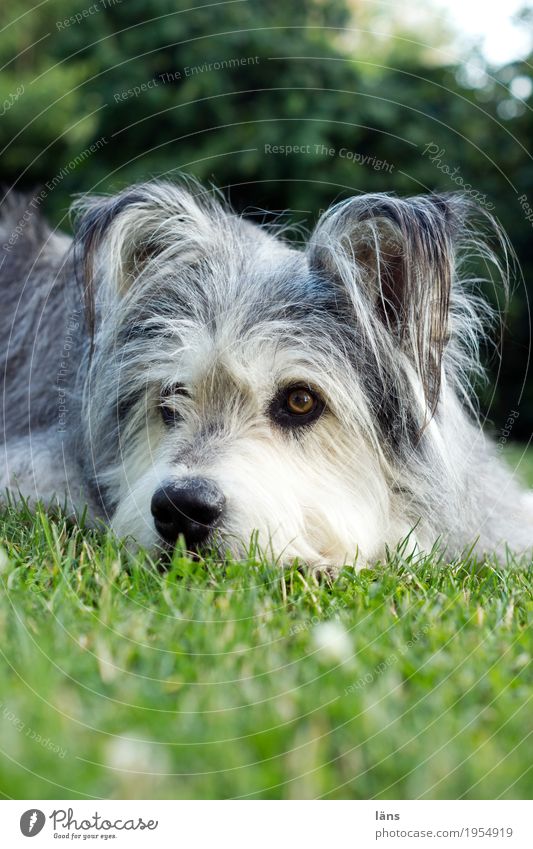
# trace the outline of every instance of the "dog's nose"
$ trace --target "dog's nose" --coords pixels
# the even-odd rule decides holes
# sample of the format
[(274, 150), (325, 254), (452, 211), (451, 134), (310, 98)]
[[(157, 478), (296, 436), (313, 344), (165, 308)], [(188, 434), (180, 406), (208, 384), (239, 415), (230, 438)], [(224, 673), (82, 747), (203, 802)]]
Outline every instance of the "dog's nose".
[(222, 514), (225, 504), (225, 497), (213, 480), (195, 477), (163, 486), (154, 493), (151, 503), (151, 509), (156, 529), (165, 541), (172, 544), (176, 542), (180, 534), (184, 536), (187, 547), (191, 548), (206, 541), (209, 535), (216, 526)]

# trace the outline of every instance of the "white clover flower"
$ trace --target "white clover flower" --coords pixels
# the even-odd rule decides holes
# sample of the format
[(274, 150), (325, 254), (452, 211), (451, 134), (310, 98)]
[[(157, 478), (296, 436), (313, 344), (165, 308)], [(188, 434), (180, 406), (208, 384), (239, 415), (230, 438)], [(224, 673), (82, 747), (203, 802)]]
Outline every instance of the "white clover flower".
[(312, 636), (313, 642), (321, 658), (334, 662), (344, 662), (351, 658), (353, 654), (352, 644), (348, 633), (341, 623), (337, 621), (321, 622), (313, 629)]

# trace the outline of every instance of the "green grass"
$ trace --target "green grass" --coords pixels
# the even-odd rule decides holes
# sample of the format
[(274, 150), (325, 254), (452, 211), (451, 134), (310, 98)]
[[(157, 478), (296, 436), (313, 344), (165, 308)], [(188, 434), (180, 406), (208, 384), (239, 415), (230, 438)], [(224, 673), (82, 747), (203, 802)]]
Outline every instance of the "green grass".
[(431, 556), (415, 562), (396, 553), (372, 570), (345, 570), (332, 587), (294, 569), (285, 573), (251, 556), (248, 563), (193, 562), (177, 555), (168, 573), (155, 571), (146, 557), (129, 555), (119, 543), (101, 534), (71, 527), (63, 518), (8, 510), (0, 517), (0, 757), (0, 793), (13, 798), (213, 798), (243, 797), (262, 798), (531, 798), (533, 793), (532, 750), (532, 564), (480, 562), (469, 558), (448, 565)]
[(519, 444), (512, 444), (505, 448), (505, 455), (509, 465), (519, 479), (531, 487), (533, 487), (533, 449)]

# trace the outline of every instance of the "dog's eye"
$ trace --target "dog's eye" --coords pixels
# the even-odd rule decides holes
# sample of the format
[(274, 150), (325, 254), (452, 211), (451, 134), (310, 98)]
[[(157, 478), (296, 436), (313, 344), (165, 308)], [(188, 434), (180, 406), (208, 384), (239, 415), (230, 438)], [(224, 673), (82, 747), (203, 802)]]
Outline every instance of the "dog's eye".
[(176, 409), (168, 404), (161, 404), (160, 406), (161, 416), (165, 424), (170, 426), (177, 423), (180, 419), (180, 415)]
[(310, 424), (319, 418), (324, 409), (325, 404), (318, 394), (305, 385), (295, 385), (282, 389), (274, 399), (270, 406), (269, 412), (274, 421), (283, 427), (292, 428)]
[(161, 390), (160, 409), (162, 418), (165, 424), (170, 425), (176, 424), (181, 418), (180, 414), (176, 406), (176, 396), (189, 397), (189, 393), (182, 384), (175, 384), (169, 387), (166, 387)]

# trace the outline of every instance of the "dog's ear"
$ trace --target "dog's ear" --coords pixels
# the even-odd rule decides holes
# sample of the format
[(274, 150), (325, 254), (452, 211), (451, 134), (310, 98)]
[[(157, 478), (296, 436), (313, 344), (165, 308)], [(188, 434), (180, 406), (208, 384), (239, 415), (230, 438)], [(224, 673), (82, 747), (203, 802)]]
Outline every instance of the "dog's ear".
[(359, 196), (336, 205), (321, 218), (310, 240), (308, 254), (311, 268), (320, 275), (338, 282), (350, 299), (359, 319), (362, 331), (371, 337), (371, 344), (380, 338), (391, 341), (407, 353), (420, 378), (430, 414), (434, 412), (440, 391), (442, 354), (449, 334), (449, 307), (454, 270), (456, 237), (463, 226), (465, 218), (465, 202), (457, 195), (419, 197), (405, 200), (384, 194)]
[(121, 297), (127, 294), (150, 262), (171, 246), (174, 257), (186, 264), (198, 263), (205, 254), (212, 223), (207, 209), (215, 206), (198, 187), (198, 195), (177, 184), (155, 181), (133, 187), (114, 196), (81, 198), (73, 207), (75, 219), (74, 255), (76, 268), (81, 274), (89, 329), (94, 330), (96, 298)]

